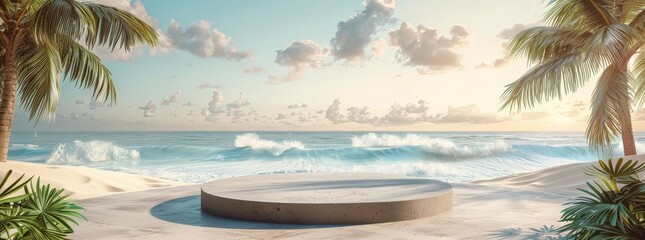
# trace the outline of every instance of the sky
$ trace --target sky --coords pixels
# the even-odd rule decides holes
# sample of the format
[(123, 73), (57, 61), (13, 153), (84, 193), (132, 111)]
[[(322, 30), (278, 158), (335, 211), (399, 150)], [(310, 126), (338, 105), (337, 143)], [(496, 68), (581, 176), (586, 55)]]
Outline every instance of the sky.
[[(97, 0), (93, 2), (127, 10), (155, 27), (161, 42), (154, 48), (139, 46), (130, 52), (94, 49), (112, 73), (117, 91), (117, 104), (94, 101), (90, 90), (78, 89), (67, 82), (63, 83), (58, 109), (53, 119), (30, 123), (23, 109), (16, 110), (13, 130), (22, 131), (252, 131), (577, 131), (584, 131), (589, 113), (588, 105), (593, 87), (593, 80), (573, 94), (518, 113), (500, 110), (500, 97), (506, 85), (520, 77), (529, 67), (524, 59), (514, 59), (507, 54), (504, 46), (515, 33), (539, 24), (545, 7), (541, 0), (465, 0), (443, 1), (401, 0), (305, 0), (180, 1), (172, 0)], [(645, 111), (636, 110), (634, 114), (634, 130), (645, 130)]]

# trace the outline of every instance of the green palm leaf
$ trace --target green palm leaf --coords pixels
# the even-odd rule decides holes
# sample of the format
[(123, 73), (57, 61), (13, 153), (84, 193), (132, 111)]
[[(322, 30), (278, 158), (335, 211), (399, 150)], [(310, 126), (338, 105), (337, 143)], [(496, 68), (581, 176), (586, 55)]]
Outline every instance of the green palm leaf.
[(62, 67), (60, 54), (55, 47), (49, 44), (45, 44), (39, 45), (34, 42), (25, 42), (22, 48), (18, 50), (17, 57), (19, 61), (18, 69), (19, 75), (18, 89), (21, 93), (21, 105), (29, 110), (29, 119), (38, 121), (44, 114), (51, 118), (57, 107), (60, 89), (60, 74)]
[(509, 52), (516, 57), (525, 57), (532, 68), (514, 82), (507, 86), (501, 97), (502, 105), (501, 109), (515, 110), (520, 111), (524, 108), (531, 108), (540, 103), (567, 95), (578, 90), (592, 77), (602, 72), (596, 84), (591, 103), (591, 114), (586, 132), (589, 145), (596, 151), (610, 153), (611, 143), (622, 134), (625, 155), (636, 155), (631, 126), (631, 103), (645, 103), (645, 55), (639, 53), (634, 65), (635, 78), (628, 67), (631, 59), (645, 42), (645, 0), (635, 0), (614, 1), (606, 0), (550, 0), (543, 20), (550, 26), (535, 27), (523, 31), (514, 36), (509, 45)]
[(533, 64), (538, 63), (569, 54), (576, 54), (583, 55), (578, 43), (587, 41), (592, 36), (591, 32), (577, 29), (548, 26), (539, 26), (527, 29), (520, 32), (511, 39), (508, 47), (510, 54), (516, 57), (526, 57), (529, 64)]
[(637, 176), (645, 170), (645, 164), (630, 160), (624, 161), (622, 158), (615, 162), (610, 160), (606, 162), (601, 160), (595, 165), (586, 170), (587, 174), (600, 178), (599, 182), (587, 183), (587, 189), (580, 189), (585, 195), (578, 197), (572, 201), (565, 203), (566, 208), (562, 212), (561, 221), (568, 222), (558, 230), (562, 233), (566, 232), (568, 237), (575, 239), (645, 239), (645, 184)]
[(157, 32), (146, 23), (130, 13), (116, 8), (88, 2), (82, 3), (90, 12), (96, 24), (89, 26), (89, 30), (86, 36), (86, 44), (91, 47), (97, 45), (106, 45), (112, 49), (119, 48), (128, 51), (132, 49), (136, 43), (142, 42), (154, 46), (157, 44), (158, 38)]
[(592, 95), (591, 106), (591, 112), (586, 133), (589, 145), (597, 150), (611, 152), (610, 146), (611, 142), (621, 133), (621, 122), (629, 118), (631, 97), (630, 84), (633, 78), (627, 70), (618, 66), (612, 65), (605, 70), (600, 77)]
[(66, 78), (73, 82), (80, 88), (93, 89), (93, 98), (104, 96), (103, 100), (107, 100), (109, 97), (112, 101), (116, 101), (116, 90), (109, 70), (103, 64), (99, 57), (97, 56), (88, 49), (80, 44), (67, 38), (60, 37), (61, 42), (59, 47), (61, 55), (62, 65), (62, 70)]
[(29, 188), (25, 188), (25, 192), (30, 193), (30, 197), (25, 201), (25, 208), (29, 215), (34, 216), (36, 220), (46, 229), (53, 230), (61, 233), (68, 234), (73, 232), (72, 228), (68, 223), (78, 224), (75, 219), (81, 219), (86, 220), (84, 216), (79, 212), (84, 210), (83, 208), (69, 201), (68, 196), (62, 195), (63, 190), (52, 188), (49, 184), (45, 185), (40, 185), (40, 179), (37, 179), (36, 183), (29, 186)]
[(591, 75), (598, 67), (594, 62), (586, 62), (586, 64), (579, 64), (585, 57), (577, 52), (564, 55), (555, 57), (548, 61), (533, 67), (517, 80), (508, 85), (501, 98), (503, 103), (501, 109), (517, 110), (520, 111), (524, 108), (531, 108), (535, 105), (554, 98), (560, 98), (564, 95), (574, 91), (584, 85)]
[(73, 0), (50, 0), (41, 5), (33, 14), (29, 23), (33, 38), (38, 45), (46, 44), (55, 45), (57, 36), (64, 35), (73, 39), (79, 40), (83, 37), (83, 33), (92, 35), (91, 31), (95, 29), (96, 21), (89, 9), (85, 5)]
[(556, 26), (581, 29), (595, 29), (607, 25), (618, 22), (618, 21), (612, 13), (613, 1), (576, 0), (562, 1), (558, 1), (550, 0), (544, 19), (547, 23)]
[[(74, 0), (0, 0), (0, 74), (0, 93), (2, 106), (12, 110), (15, 106), (15, 97), (20, 94), (20, 105), (28, 111), (30, 120), (38, 120), (45, 116), (52, 117), (59, 102), (60, 80), (67, 79), (79, 88), (92, 89), (94, 99), (102, 98), (116, 100), (115, 86), (109, 71), (95, 54), (90, 51), (93, 47), (104, 45), (113, 50), (117, 48), (131, 51), (139, 42), (154, 46), (157, 42), (157, 32), (150, 26), (127, 11), (86, 1), (81, 2)], [(64, 239), (66, 235), (73, 231), (71, 224), (76, 224), (78, 219), (85, 219), (81, 213), (83, 209), (70, 201), (68, 197), (63, 195), (63, 190), (40, 184), (39, 180), (27, 186), (31, 179), (25, 180), (21, 176), (16, 182), (8, 183), (8, 173), (0, 184), (0, 238), (15, 239)], [(0, 130), (0, 137), (5, 139), (0, 147), (0, 161), (6, 161), (10, 128)], [(0, 117), (5, 125), (11, 125), (13, 111), (0, 111)], [(1, 94), (5, 87), (12, 92)], [(20, 189), (25, 190), (21, 195)]]

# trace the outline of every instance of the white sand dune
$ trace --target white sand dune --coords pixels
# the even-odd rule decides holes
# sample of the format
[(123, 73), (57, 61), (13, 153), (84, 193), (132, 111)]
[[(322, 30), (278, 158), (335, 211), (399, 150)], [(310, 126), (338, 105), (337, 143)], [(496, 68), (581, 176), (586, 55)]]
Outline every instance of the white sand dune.
[[(529, 173), (517, 174), (501, 178), (471, 183), (454, 184), (454, 208), (450, 211), (435, 217), (399, 222), (345, 226), (308, 226), (269, 224), (230, 220), (211, 216), (201, 212), (199, 199), (200, 185), (173, 182), (126, 174), (82, 167), (56, 166), (14, 162), (0, 164), (0, 174), (12, 168), (15, 172), (39, 175), (43, 181), (68, 190), (86, 208), (88, 220), (77, 227), (71, 239), (541, 239), (555, 234), (539, 229), (553, 225), (562, 226), (559, 220), (563, 202), (580, 194), (575, 188), (584, 186), (584, 182), (591, 179), (582, 172), (590, 164), (573, 164), (560, 166)], [(645, 154), (628, 158), (639, 160), (645, 159)]]
[[(476, 184), (495, 186), (510, 188), (517, 188), (543, 191), (552, 193), (569, 194), (579, 194), (578, 188), (586, 188), (585, 182), (595, 179), (584, 174), (584, 169), (590, 167), (590, 163), (579, 163), (557, 166), (533, 172), (516, 174), (491, 180), (478, 181), (472, 182)], [(637, 155), (623, 158), (628, 160), (645, 161), (645, 155)], [(617, 157), (612, 160), (617, 160)]]
[(9, 161), (4, 163), (0, 163), (0, 177), (4, 177), (8, 170), (13, 170), (12, 179), (15, 179), (24, 173), (26, 177), (36, 176), (41, 178), (41, 182), (48, 183), (57, 188), (64, 188), (69, 195), (76, 199), (80, 199), (98, 197), (117, 193), (146, 190), (154, 188), (177, 186), (187, 184), (123, 173), (96, 169), (87, 167), (47, 165), (13, 161)]

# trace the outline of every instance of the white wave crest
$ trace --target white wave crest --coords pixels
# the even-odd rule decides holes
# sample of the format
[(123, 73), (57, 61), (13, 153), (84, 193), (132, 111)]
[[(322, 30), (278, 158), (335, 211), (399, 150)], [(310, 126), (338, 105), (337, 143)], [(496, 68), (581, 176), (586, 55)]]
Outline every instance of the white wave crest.
[(389, 134), (384, 134), (378, 135), (374, 133), (371, 133), (360, 136), (354, 136), (352, 139), (352, 143), (353, 147), (401, 147), (412, 146), (421, 147), (427, 152), (446, 156), (455, 157), (489, 156), (494, 154), (509, 151), (512, 147), (504, 141), (499, 140), (474, 146), (458, 145), (449, 139), (441, 138), (435, 138), (414, 134), (407, 134), (403, 137)]
[(59, 144), (56, 150), (52, 153), (46, 163), (74, 163), (97, 162), (127, 160), (136, 160), (140, 158), (140, 155), (138, 151), (133, 149), (127, 149), (110, 142), (95, 140), (85, 142), (77, 140), (70, 146), (66, 143)]
[(279, 156), (286, 151), (290, 149), (304, 149), (304, 145), (299, 141), (283, 141), (279, 143), (274, 141), (261, 139), (257, 134), (251, 133), (245, 133), (247, 134), (237, 135), (235, 139), (235, 147), (241, 148), (248, 147), (255, 150), (267, 151), (271, 153), (275, 156)]

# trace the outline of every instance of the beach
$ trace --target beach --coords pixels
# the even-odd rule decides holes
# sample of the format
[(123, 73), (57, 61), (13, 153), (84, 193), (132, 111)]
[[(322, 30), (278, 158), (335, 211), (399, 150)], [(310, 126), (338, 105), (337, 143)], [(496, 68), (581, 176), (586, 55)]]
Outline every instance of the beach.
[[(532, 172), (515, 174), (497, 179), (464, 183), (452, 183), (454, 192), (454, 205), (452, 210), (434, 217), (405, 221), (374, 224), (342, 226), (319, 226), (272, 224), (231, 220), (207, 215), (201, 212), (199, 202), (200, 184), (182, 183), (129, 174), (75, 166), (57, 166), (10, 161), (0, 165), (2, 175), (11, 168), (15, 173), (40, 176), (42, 181), (64, 189), (86, 209), (87, 222), (81, 222), (71, 239), (518, 239), (557, 236), (548, 228), (562, 226), (558, 220), (565, 201), (581, 194), (575, 188), (584, 186), (584, 182), (591, 179), (582, 172), (589, 163), (567, 164)], [(639, 155), (629, 159), (643, 160), (645, 155)]]

